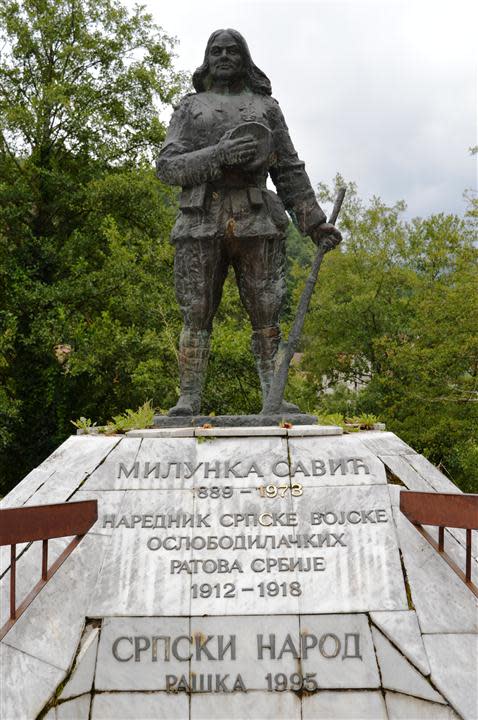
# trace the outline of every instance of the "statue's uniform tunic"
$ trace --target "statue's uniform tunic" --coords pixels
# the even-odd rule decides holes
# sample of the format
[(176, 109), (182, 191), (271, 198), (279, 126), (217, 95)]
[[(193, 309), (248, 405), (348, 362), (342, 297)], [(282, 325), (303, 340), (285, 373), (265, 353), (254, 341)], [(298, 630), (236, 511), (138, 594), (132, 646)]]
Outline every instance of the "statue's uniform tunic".
[[(307, 234), (326, 219), (317, 203), (303, 164), (298, 158), (279, 106), (271, 97), (247, 92), (225, 95), (205, 92), (184, 97), (173, 116), (157, 165), (158, 176), (169, 184), (182, 186), (180, 211), (170, 239), (177, 245), (175, 264), (177, 297), (187, 326), (197, 329), (210, 329), (221, 295), (222, 288), (229, 263), (234, 267), (241, 298), (255, 330), (276, 325), (285, 291), (284, 266), (284, 232), (288, 222), (284, 207), (294, 212), (301, 230)], [(249, 173), (239, 167), (220, 168), (216, 146), (225, 132), (249, 120), (268, 126), (272, 134), (272, 151), (262, 167), (254, 173)], [(265, 188), (268, 172), (276, 187), (278, 195)]]
[[(285, 231), (288, 221), (285, 209), (294, 214), (301, 231), (306, 234), (325, 221), (325, 215), (317, 203), (309, 180), (293, 146), (279, 104), (269, 96), (245, 91), (238, 94), (221, 94), (203, 92), (186, 96), (174, 113), (157, 164), (157, 174), (165, 183), (181, 186), (180, 210), (170, 239), (176, 244), (175, 267), (176, 294), (184, 318), (179, 357), (182, 398), (193, 399), (193, 411), (198, 409), (209, 349), (209, 338), (213, 319), (219, 304), (229, 264), (234, 268), (240, 295), (253, 327), (252, 348), (256, 358), (264, 400), (268, 393), (274, 370), (274, 360), (280, 340), (279, 316), (286, 289), (285, 274)], [(247, 122), (259, 123), (269, 129), (271, 143), (261, 162), (250, 165), (254, 171), (238, 165), (222, 167), (217, 144), (225, 133)], [(277, 194), (265, 188), (268, 173), (275, 185)], [(183, 413), (181, 397), (178, 406), (171, 411), (174, 415)]]

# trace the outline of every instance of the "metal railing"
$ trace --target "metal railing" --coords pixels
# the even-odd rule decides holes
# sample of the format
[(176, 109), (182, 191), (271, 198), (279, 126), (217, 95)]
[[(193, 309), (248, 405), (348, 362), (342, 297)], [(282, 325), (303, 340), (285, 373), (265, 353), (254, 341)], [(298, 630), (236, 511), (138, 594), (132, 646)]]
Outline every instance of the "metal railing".
[[(96, 499), (76, 502), (23, 507), (0, 510), (0, 545), (10, 545), (10, 610), (9, 619), (0, 630), (0, 640), (5, 636), (40, 591), (56, 572), (96, 521), (98, 516)], [(17, 544), (34, 542), (42, 540), (41, 578), (17, 607), (16, 599)], [(49, 568), (48, 566), (48, 539), (75, 536)]]
[[(421, 534), (429, 542), (473, 593), (478, 597), (478, 586), (472, 582), (472, 529), (478, 529), (478, 495), (470, 494), (457, 494), (425, 492), (401, 491), (400, 496), (400, 509)], [(465, 572), (458, 566), (445, 550), (445, 528), (460, 528), (466, 530), (466, 549)], [(438, 543), (423, 526), (424, 525), (438, 526)]]

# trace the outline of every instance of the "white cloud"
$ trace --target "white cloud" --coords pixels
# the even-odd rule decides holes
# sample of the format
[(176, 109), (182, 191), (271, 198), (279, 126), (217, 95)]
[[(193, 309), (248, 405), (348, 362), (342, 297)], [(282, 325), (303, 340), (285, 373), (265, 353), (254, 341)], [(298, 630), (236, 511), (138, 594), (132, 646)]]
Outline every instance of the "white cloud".
[(201, 63), (208, 34), (220, 27), (234, 27), (245, 36), (255, 62), (270, 76), (275, 97), (279, 100), (299, 154), (305, 161), (312, 182), (330, 181), (337, 171), (358, 183), (361, 196), (379, 195), (388, 203), (405, 198), (411, 216), (440, 212), (463, 212), (463, 190), (476, 186), (476, 159), (468, 155), (468, 147), (476, 143), (476, 30), (478, 23), (478, 5), (472, 0), (320, 0), (182, 0), (157, 2), (146, 0), (148, 9), (165, 31), (179, 38), (177, 67), (191, 71)]

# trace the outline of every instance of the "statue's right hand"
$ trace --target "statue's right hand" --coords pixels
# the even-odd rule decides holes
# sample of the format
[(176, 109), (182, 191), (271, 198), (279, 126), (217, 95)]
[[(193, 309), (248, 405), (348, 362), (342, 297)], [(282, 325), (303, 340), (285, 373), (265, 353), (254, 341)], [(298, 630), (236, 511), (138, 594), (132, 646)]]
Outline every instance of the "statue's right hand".
[(245, 136), (231, 139), (226, 133), (220, 140), (217, 146), (219, 161), (222, 166), (244, 165), (250, 162), (255, 158), (257, 151), (257, 142), (252, 135), (243, 135)]

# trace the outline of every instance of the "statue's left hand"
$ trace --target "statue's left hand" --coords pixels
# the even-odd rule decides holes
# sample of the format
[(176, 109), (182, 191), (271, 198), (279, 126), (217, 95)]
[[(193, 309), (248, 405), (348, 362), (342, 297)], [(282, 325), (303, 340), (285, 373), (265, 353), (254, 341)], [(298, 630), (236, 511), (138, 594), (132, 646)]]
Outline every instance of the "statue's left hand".
[(333, 224), (327, 223), (323, 223), (317, 227), (312, 231), (311, 236), (316, 245), (324, 247), (326, 252), (336, 247), (342, 240), (342, 236), (340, 232)]

